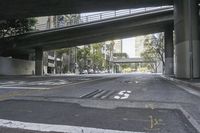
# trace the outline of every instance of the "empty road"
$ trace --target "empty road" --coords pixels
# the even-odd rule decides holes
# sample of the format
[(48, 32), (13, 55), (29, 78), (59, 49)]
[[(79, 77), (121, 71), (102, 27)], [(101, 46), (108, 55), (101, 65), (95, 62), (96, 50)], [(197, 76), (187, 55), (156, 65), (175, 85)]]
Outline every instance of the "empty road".
[(62, 132), (71, 133), (200, 133), (200, 91), (177, 84), (167, 80), (160, 75), (156, 74), (148, 74), (134, 73), (132, 74), (110, 74), (88, 75), (63, 75), (39, 77), (29, 76), (20, 76), (14, 77), (4, 76), (0, 77), (0, 133), (39, 133), (52, 132), (58, 133)]

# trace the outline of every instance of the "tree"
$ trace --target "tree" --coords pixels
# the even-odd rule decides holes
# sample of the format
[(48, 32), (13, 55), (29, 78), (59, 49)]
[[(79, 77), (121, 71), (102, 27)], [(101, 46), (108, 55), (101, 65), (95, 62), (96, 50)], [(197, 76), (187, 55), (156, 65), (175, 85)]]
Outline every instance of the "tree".
[(10, 36), (14, 36), (18, 35), (23, 34), (29, 31), (32, 31), (36, 28), (34, 27), (37, 22), (38, 21), (34, 18), (29, 18), (27, 19), (11, 19), (3, 21), (0, 22), (0, 38), (8, 37)]
[(70, 50), (70, 48), (64, 48), (56, 50), (56, 53), (58, 57), (62, 57), (62, 56), (64, 53), (69, 54)]
[[(64, 73), (69, 72), (70, 68), (70, 64), (69, 66), (70, 62), (70, 48), (64, 48), (56, 50), (56, 58), (59, 57), (59, 58), (63, 58), (63, 61), (61, 63), (61, 71)], [(66, 59), (64, 55), (64, 54), (69, 56), (66, 56), (69, 58)]]
[[(83, 48), (78, 49), (77, 55), (79, 68), (80, 73), (84, 72), (83, 71), (83, 70), (87, 70), (89, 73), (89, 69), (93, 69), (94, 73), (95, 72), (98, 70), (103, 70), (105, 62), (105, 61), (102, 51), (103, 45), (100, 43), (94, 43), (96, 44), (92, 44), (88, 46), (84, 46)], [(87, 62), (91, 61), (91, 63), (90, 64)]]
[[(146, 61), (152, 62), (157, 61), (161, 61), (163, 65), (164, 66), (165, 66), (164, 53), (164, 34), (162, 33), (158, 33), (160, 34), (155, 34), (150, 37), (151, 36), (147, 36), (144, 42), (144, 48), (145, 46), (144, 52), (141, 53), (141, 57)], [(156, 71), (159, 65), (160, 65), (159, 63), (153, 64), (151, 63), (147, 66), (151, 69), (155, 71)]]
[(104, 61), (105, 61), (103, 57), (104, 57), (102, 51), (103, 45), (100, 43), (96, 43), (98, 44), (92, 44), (92, 55), (91, 53), (92, 57), (93, 66), (93, 70), (95, 73), (97, 69), (100, 70), (104, 69), (103, 68), (103, 64), (105, 64)]
[(85, 46), (81, 49), (78, 49), (77, 54), (77, 59), (80, 73), (84, 72), (82, 71), (85, 70), (90, 71), (87, 69), (89, 69), (87, 65), (87, 59), (89, 59), (91, 54), (90, 51), (91, 51), (91, 47), (89, 46)]
[(106, 51), (109, 51), (109, 59), (106, 61), (109, 61), (105, 64), (108, 64), (107, 67), (109, 73), (110, 73), (110, 69), (111, 69), (113, 64), (111, 63), (113, 60), (113, 54), (115, 42), (116, 41), (112, 40), (109, 45), (106, 45)]

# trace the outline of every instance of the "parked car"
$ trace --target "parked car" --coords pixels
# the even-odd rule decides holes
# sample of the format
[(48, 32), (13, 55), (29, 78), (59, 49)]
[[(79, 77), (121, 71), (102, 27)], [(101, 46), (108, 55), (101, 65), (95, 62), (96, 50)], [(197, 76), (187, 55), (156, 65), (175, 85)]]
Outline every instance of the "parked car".
[(80, 74), (88, 74), (88, 71), (87, 70), (83, 70)]

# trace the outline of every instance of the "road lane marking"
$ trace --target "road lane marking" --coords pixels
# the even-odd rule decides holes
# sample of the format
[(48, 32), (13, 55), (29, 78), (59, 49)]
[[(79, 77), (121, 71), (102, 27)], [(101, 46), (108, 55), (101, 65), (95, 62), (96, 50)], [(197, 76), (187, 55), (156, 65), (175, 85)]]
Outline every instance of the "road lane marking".
[[(19, 96), (23, 96), (28, 95), (33, 93), (31, 92), (27, 92), (28, 88), (27, 90), (23, 89), (23, 92), (15, 92), (7, 94), (2, 96), (0, 94), (0, 101), (7, 100), (7, 99)], [(104, 78), (99, 78), (92, 80), (79, 82), (66, 84), (64, 85), (57, 86), (51, 87), (50, 86), (47, 88), (52, 89), (58, 89), (64, 87), (72, 86), (74, 85), (78, 85), (86, 83), (95, 82), (93, 81), (98, 81), (106, 79), (110, 79), (111, 78), (107, 78), (103, 77)], [(37, 91), (38, 94), (40, 91), (45, 91), (41, 89), (36, 89), (34, 90)], [(4, 87), (6, 87), (5, 85)]]
[(120, 96), (114, 96), (115, 99), (120, 99)]
[(156, 127), (158, 124), (159, 126), (160, 121), (152, 116), (149, 116), (150, 120), (150, 129), (152, 129)]
[(77, 85), (81, 84), (88, 83), (92, 82), (106, 79), (107, 78), (99, 78), (92, 80), (88, 80), (74, 83), (71, 83), (63, 85), (52, 87), (51, 88), (51, 89), (55, 89), (63, 87), (67, 86), (65, 87), (70, 86)]
[(199, 124), (197, 119), (196, 119), (188, 112), (181, 106), (179, 104), (179, 108), (188, 120), (196, 129), (199, 133), (200, 131), (200, 124)]
[(125, 91), (121, 91), (117, 94), (122, 95), (123, 95), (127, 92)]
[(128, 91), (125, 90), (121, 91), (117, 94), (119, 95), (114, 96), (114, 99), (122, 99), (120, 100), (128, 99), (131, 93), (131, 91)]
[(51, 88), (38, 87), (22, 87), (18, 86), (20, 87), (8, 86), (0, 86), (0, 89), (24, 89), (37, 90), (46, 90)]
[(124, 96), (119, 99), (129, 99), (127, 98), (131, 95), (129, 94), (124, 94)]
[[(67, 81), (63, 80), (57, 80), (55, 81), (59, 81), (61, 82), (56, 82), (53, 80), (37, 81), (30, 82), (22, 81), (14, 81), (2, 83), (0, 83), (0, 90), (1, 88), (3, 89), (7, 89), (11, 88), (18, 89), (22, 88), (25, 89), (35, 89), (39, 88), (38, 90), (40, 90), (40, 89), (41, 88), (41, 90), (43, 89), (55, 89), (67, 86), (77, 85), (85, 83), (89, 83), (94, 81), (103, 80), (107, 78), (102, 77), (104, 78), (100, 78), (89, 80), (79, 80), (79, 81), (74, 83), (74, 82)], [(47, 86), (49, 87), (38, 87), (37, 88), (38, 85)], [(34, 85), (37, 87), (28, 87), (29, 86), (31, 86), (29, 85), (34, 86)], [(20, 87), (20, 85), (23, 85), (23, 87)], [(54, 87), (51, 87), (52, 86)]]
[(64, 80), (46, 80), (42, 81), (42, 80), (40, 81), (34, 81), (30, 82), (24, 81), (17, 81), (13, 82), (13, 81), (9, 83), (10, 82), (6, 82), (2, 84), (0, 84), (0, 85), (5, 87), (16, 86), (21, 86), (19, 85), (26, 86), (34, 86), (32, 85), (38, 86), (40, 85), (45, 86), (54, 85), (52, 86), (65, 85), (71, 83), (71, 82)]
[(144, 133), (146, 132), (141, 132), (127, 131), (123, 131), (107, 129), (96, 128), (84, 127), (76, 126), (60, 125), (48, 124), (34, 123), (26, 122), (14, 121), (10, 120), (0, 119), (0, 127), (10, 128), (26, 130), (38, 131), (45, 132), (56, 132), (73, 133)]

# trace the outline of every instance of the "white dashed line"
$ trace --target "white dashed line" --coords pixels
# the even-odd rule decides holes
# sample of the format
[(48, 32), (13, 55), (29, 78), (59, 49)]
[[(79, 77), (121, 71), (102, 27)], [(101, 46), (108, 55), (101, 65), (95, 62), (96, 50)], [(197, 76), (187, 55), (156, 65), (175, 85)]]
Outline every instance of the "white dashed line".
[(144, 133), (146, 132), (142, 132), (126, 131), (113, 130), (107, 129), (94, 128), (84, 127), (77, 126), (59, 125), (47, 124), (33, 123), (25, 122), (15, 121), (0, 119), (0, 127), (12, 128), (16, 129), (29, 130), (35, 131), (48, 132), (55, 132), (72, 133)]

